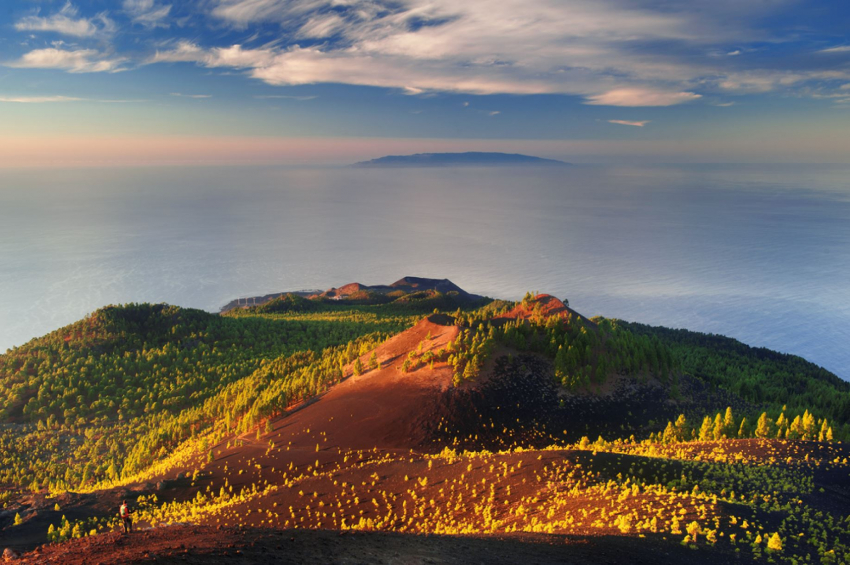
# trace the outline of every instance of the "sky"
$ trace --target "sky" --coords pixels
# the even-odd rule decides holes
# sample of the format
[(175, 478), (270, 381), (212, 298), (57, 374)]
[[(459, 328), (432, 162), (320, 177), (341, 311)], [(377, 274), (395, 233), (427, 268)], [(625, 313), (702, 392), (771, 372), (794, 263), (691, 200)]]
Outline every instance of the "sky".
[(184, 2), (162, 0), (3, 0), (0, 10), (0, 167), (214, 163), (340, 163), (392, 153), (477, 150), (515, 151), (582, 162), (850, 162), (850, 4), (842, 0), (807, 2), (788, 0), (208, 0)]

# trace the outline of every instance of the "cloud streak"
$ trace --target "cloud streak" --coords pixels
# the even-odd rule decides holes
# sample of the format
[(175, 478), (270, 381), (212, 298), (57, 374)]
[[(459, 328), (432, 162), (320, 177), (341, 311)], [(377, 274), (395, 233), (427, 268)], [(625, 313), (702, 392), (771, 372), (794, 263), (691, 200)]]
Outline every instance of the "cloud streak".
[(50, 103), (74, 102), (86, 100), (82, 98), (63, 96), (19, 96), (17, 97), (0, 97), (0, 102), (5, 103), (22, 103), (26, 104), (31, 103), (35, 104)]
[(613, 90), (600, 94), (587, 97), (586, 103), (592, 105), (620, 106), (631, 107), (656, 106), (669, 106), (693, 101), (699, 99), (701, 95), (690, 92), (673, 92), (642, 88), (622, 88)]
[(171, 11), (172, 5), (162, 5), (153, 0), (124, 0), (123, 5), (123, 10), (132, 17), (133, 22), (149, 29), (160, 27), (167, 28), (170, 24), (166, 21)]
[(15, 27), (18, 31), (51, 32), (82, 38), (92, 37), (101, 32), (114, 32), (114, 23), (102, 13), (92, 19), (77, 17), (79, 13), (78, 9), (69, 2), (58, 12), (46, 17), (35, 15), (25, 17), (15, 23)]
[(630, 126), (639, 127), (643, 127), (651, 121), (647, 120), (639, 121), (619, 120), (613, 119), (608, 121), (609, 123)]
[(830, 48), (820, 50), (819, 53), (843, 53), (850, 52), (850, 45), (845, 45), (841, 46), (838, 46)]
[(74, 97), (59, 95), (52, 95), (50, 96), (22, 96), (0, 97), (0, 103), (36, 104), (57, 103), (80, 102), (117, 103), (147, 102), (143, 99), (98, 99)]
[(31, 51), (23, 55), (19, 60), (6, 64), (6, 66), (17, 68), (44, 69), (60, 69), (75, 73), (110, 72), (119, 71), (126, 59), (122, 58), (110, 58), (106, 57), (98, 51), (93, 49), (66, 50), (54, 48), (46, 48)]

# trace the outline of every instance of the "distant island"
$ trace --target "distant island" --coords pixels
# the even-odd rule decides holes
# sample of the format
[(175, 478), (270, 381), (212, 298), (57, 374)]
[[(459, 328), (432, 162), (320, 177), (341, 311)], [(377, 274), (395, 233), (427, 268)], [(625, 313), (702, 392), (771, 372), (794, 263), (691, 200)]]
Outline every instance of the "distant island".
[(521, 165), (570, 166), (568, 162), (520, 154), (512, 154), (496, 152), (464, 152), (460, 153), (421, 153), (410, 155), (393, 155), (356, 163), (351, 166), (358, 167), (374, 168), (383, 167), (437, 167), (460, 166), (496, 166)]

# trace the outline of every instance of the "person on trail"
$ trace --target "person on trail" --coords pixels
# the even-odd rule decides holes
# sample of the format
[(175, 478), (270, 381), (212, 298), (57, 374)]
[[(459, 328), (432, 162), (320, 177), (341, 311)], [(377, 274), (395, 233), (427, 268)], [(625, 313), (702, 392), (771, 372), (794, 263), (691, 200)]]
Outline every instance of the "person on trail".
[(119, 515), (122, 521), (125, 535), (132, 532), (132, 524), (131, 513), (128, 505), (126, 500), (124, 500), (121, 505), (119, 509)]

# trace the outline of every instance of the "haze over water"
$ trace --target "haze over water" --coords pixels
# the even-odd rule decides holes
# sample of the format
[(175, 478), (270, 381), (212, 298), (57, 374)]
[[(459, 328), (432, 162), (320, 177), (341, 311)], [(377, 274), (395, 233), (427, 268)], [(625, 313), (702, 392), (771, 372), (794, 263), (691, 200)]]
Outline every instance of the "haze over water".
[(367, 284), (389, 283), (405, 275), (448, 278), (470, 292), (518, 300), (527, 289), (556, 294), (582, 313), (727, 335), (748, 343), (802, 356), (850, 380), (850, 191), (847, 166), (704, 165), (696, 166), (578, 166), (570, 168), (338, 169), (248, 168), (228, 167), (42, 170), (2, 170), (0, 178), (0, 351), (74, 321), (108, 303), (165, 302), (214, 311), (233, 298), (308, 288), (325, 288), (355, 281)]

